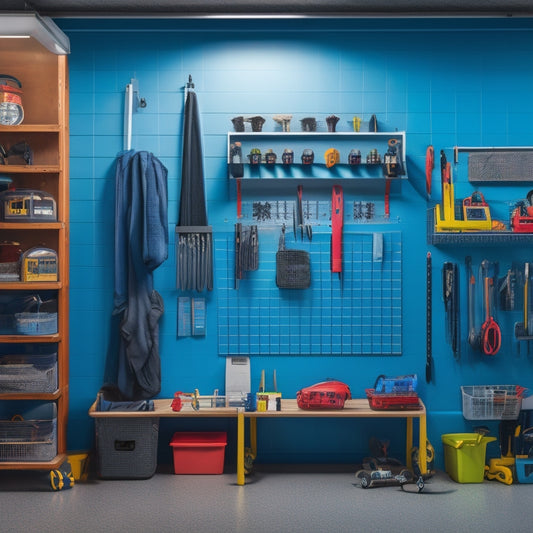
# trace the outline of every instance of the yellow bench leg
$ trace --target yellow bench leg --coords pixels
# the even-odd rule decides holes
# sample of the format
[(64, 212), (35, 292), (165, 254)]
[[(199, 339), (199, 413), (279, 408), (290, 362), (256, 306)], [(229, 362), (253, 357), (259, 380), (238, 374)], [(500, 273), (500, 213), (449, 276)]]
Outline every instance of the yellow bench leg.
[(427, 474), (427, 435), (426, 416), (421, 416), (419, 419), (419, 457), (420, 471), (422, 475)]
[(244, 413), (240, 408), (237, 417), (237, 485), (245, 485), (244, 459), (244, 451), (245, 429), (245, 422)]
[(407, 425), (406, 426), (406, 467), (412, 470), (412, 463), (411, 450), (413, 446), (413, 418), (407, 418), (406, 421)]

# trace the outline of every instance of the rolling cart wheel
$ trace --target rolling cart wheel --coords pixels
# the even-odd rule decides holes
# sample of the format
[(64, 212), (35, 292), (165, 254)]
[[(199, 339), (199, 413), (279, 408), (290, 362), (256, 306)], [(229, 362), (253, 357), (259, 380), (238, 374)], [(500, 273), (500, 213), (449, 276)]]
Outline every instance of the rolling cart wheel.
[(50, 483), (53, 491), (60, 491), (65, 489), (69, 489), (73, 487), (75, 482), (73, 476), (71, 472), (68, 473), (60, 469), (50, 470)]
[(371, 484), (371, 477), (369, 473), (365, 472), (359, 472), (357, 476), (360, 481), (361, 487), (364, 488), (369, 488)]

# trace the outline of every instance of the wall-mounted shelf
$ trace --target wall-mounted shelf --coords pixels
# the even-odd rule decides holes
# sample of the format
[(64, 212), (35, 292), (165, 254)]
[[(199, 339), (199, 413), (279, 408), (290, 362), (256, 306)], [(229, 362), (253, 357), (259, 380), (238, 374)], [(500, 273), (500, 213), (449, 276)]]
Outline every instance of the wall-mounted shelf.
[(500, 246), (523, 244), (533, 245), (533, 234), (504, 231), (476, 232), (436, 232), (434, 222), (434, 208), (427, 210), (427, 241), (429, 245), (458, 246), (485, 246), (489, 245)]
[[(228, 132), (227, 149), (228, 175), (233, 178), (230, 168), (231, 159), (230, 150), (231, 145), (237, 142), (241, 142), (242, 158), (244, 171), (242, 179), (298, 179), (302, 180), (315, 179), (354, 179), (358, 180), (407, 178), (405, 159), (406, 148), (405, 143), (405, 132), (239, 132)], [(383, 164), (390, 139), (394, 139), (399, 143), (398, 148), (403, 173), (396, 176), (386, 176)], [(262, 163), (258, 165), (250, 165), (248, 156), (251, 150), (256, 148), (260, 150), (264, 161), (264, 155), (269, 149), (276, 154), (276, 162), (271, 164)], [(340, 156), (340, 162), (329, 168), (326, 165), (324, 154), (330, 148), (338, 149)], [(304, 149), (311, 149), (314, 154), (314, 163), (309, 165), (302, 164), (301, 158)], [(353, 149), (361, 151), (361, 164), (350, 165), (348, 161), (350, 152)], [(282, 154), (286, 148), (294, 152), (294, 163), (287, 165), (282, 163)], [(371, 150), (377, 150), (380, 157), (380, 163), (367, 163), (367, 156)]]

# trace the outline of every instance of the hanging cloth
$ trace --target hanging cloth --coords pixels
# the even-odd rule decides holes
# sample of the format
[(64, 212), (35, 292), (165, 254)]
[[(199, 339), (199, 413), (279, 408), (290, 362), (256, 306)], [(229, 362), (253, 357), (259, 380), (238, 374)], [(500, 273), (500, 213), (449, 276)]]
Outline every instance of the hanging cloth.
[(180, 208), (178, 226), (207, 226), (207, 216), (205, 199), (203, 166), (202, 143), (197, 96), (194, 90), (188, 87), (187, 92), (184, 115), (181, 189)]
[(213, 289), (212, 246), (212, 228), (208, 226), (204, 184), (202, 142), (197, 97), (190, 75), (186, 89), (186, 97), (184, 114), (183, 137), (182, 169), (179, 218), (176, 228), (176, 239), (177, 287), (182, 290), (195, 290), (199, 292)]
[(114, 314), (121, 314), (117, 384), (124, 398), (131, 400), (149, 399), (159, 393), (161, 386), (158, 321), (164, 310), (162, 297), (153, 288), (153, 272), (168, 256), (167, 170), (152, 153), (130, 150), (118, 156), (116, 171), (115, 235), (115, 279)]

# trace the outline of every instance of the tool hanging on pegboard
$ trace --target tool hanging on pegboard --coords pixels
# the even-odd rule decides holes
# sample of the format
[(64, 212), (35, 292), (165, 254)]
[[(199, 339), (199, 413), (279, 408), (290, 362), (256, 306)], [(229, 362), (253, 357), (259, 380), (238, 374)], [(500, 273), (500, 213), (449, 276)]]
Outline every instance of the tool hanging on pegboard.
[(244, 272), (257, 270), (259, 265), (259, 249), (258, 230), (256, 225), (248, 226), (244, 226), (240, 223), (235, 223), (235, 289), (239, 289), (239, 281), (244, 278)]
[(343, 221), (343, 191), (341, 185), (334, 185), (332, 189), (332, 203), (331, 224), (332, 228), (331, 241), (331, 272), (338, 273), (340, 282), (342, 282), (342, 243)]
[(432, 351), (432, 264), (431, 253), (428, 251), (426, 258), (426, 383), (430, 383), (432, 380), (432, 368), (433, 364)]
[(480, 272), (483, 283), (483, 292), (484, 300), (485, 320), (482, 325), (481, 330), (481, 346), (482, 350), (485, 355), (493, 356), (497, 354), (501, 347), (501, 330), (499, 325), (495, 319), (495, 314), (493, 311), (495, 308), (495, 299), (494, 295), (495, 287), (495, 281), (497, 278), (498, 264), (487, 260), (483, 260), (480, 267)]
[(454, 357), (458, 360), (460, 357), (460, 331), (459, 333), (460, 326), (459, 311), (460, 307), (459, 302), (459, 277), (457, 264), (450, 262), (444, 262), (442, 273), (443, 279), (443, 296), (446, 320), (446, 339), (452, 348)]
[[(303, 194), (303, 186), (298, 184), (297, 189), (297, 200), (295, 209), (293, 211), (293, 227), (295, 239), (296, 241), (299, 228), (302, 241), (304, 238), (304, 232), (309, 240), (312, 240), (312, 227), (310, 224), (304, 223)], [(309, 209), (306, 210), (309, 212)]]
[(527, 353), (529, 356), (530, 341), (533, 337), (532, 335), (531, 318), (531, 289), (530, 285), (531, 267), (531, 263), (525, 261), (524, 265), (523, 280), (523, 299), (522, 322), (516, 322), (514, 328), (514, 333), (515, 337), (518, 342), (518, 350), (520, 354), (521, 341), (525, 341), (527, 344)]
[(434, 149), (432, 145), (428, 145), (426, 152), (426, 163), (425, 167), (426, 177), (426, 192), (429, 200), (431, 197), (432, 179), (432, 175), (434, 167)]
[(467, 256), (465, 259), (466, 274), (468, 279), (467, 308), (468, 306), (468, 342), (471, 347), (476, 350), (480, 350), (480, 337), (477, 332), (476, 313), (476, 278), (473, 271), (471, 257)]

